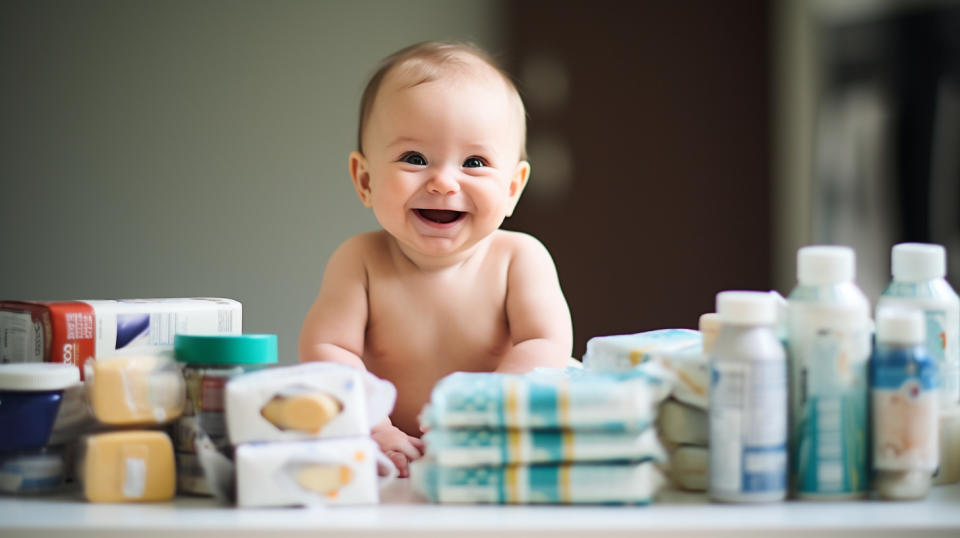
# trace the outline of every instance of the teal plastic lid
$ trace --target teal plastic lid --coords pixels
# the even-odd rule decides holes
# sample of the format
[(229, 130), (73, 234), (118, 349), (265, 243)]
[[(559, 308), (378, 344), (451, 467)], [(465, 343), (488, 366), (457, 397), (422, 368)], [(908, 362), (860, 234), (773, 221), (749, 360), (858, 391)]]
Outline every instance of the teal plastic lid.
[(174, 343), (176, 360), (187, 364), (212, 365), (272, 364), (278, 362), (278, 351), (277, 336), (273, 334), (213, 335), (192, 335), (176, 334)]

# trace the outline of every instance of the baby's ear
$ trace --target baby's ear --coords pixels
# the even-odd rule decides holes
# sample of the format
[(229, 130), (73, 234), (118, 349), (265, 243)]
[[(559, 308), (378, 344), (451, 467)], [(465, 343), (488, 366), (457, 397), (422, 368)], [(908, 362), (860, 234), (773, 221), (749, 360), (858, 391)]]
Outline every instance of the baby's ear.
[(368, 208), (372, 206), (372, 195), (370, 187), (370, 179), (366, 158), (358, 151), (352, 151), (349, 156), (349, 171), (356, 191), (363, 205)]
[(506, 214), (507, 217), (511, 217), (520, 196), (528, 181), (532, 167), (528, 161), (524, 160), (519, 162), (514, 172), (508, 187), (508, 204)]

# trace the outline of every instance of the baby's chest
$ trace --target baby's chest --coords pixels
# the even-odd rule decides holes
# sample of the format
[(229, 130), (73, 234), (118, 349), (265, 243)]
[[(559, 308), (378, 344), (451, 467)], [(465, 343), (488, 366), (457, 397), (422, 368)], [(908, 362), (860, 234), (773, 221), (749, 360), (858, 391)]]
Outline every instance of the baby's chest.
[(370, 287), (368, 298), (369, 313), (367, 343), (375, 348), (370, 350), (377, 354), (387, 348), (415, 353), (448, 353), (451, 348), (458, 348), (459, 352), (492, 353), (501, 348), (508, 336), (505, 302), (505, 290), (492, 285), (477, 283), (471, 286), (442, 283), (388, 283)]

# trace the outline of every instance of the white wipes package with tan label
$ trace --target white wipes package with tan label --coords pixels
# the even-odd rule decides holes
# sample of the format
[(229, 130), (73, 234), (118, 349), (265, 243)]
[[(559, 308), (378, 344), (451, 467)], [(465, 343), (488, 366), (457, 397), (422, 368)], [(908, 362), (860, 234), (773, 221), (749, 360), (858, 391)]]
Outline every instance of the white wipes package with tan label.
[(229, 437), (234, 445), (250, 442), (284, 441), (369, 435), (371, 427), (387, 416), (393, 408), (397, 392), (390, 382), (378, 378), (369, 373), (334, 363), (307, 363), (294, 366), (274, 368), (237, 376), (226, 384), (226, 418)]
[(338, 504), (376, 504), (379, 500), (379, 480), (377, 474), (377, 462), (386, 460), (375, 443), (368, 437), (349, 438), (279, 443), (253, 443), (238, 446), (236, 452), (237, 488), (237, 504), (242, 507), (291, 506)]

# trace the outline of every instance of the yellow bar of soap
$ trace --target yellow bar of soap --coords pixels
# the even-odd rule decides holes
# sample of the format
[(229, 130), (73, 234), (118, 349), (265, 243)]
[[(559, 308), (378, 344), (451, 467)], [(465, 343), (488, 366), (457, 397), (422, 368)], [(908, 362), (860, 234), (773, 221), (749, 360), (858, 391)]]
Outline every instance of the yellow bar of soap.
[(123, 431), (92, 435), (86, 439), (80, 472), (85, 496), (90, 502), (140, 502), (163, 501), (172, 499), (175, 493), (176, 475), (172, 443), (165, 433), (157, 431)]
[(287, 396), (277, 396), (271, 399), (261, 410), (262, 416), (279, 428), (286, 430), (297, 430), (316, 434), (331, 420), (340, 413), (342, 407), (336, 399), (326, 393), (306, 393)]
[(92, 366), (87, 366), (87, 388), (94, 415), (102, 422), (113, 425), (130, 425), (164, 423), (171, 421), (182, 414), (185, 402), (185, 382), (181, 372), (173, 360), (164, 356), (144, 355), (100, 358), (94, 361)]

